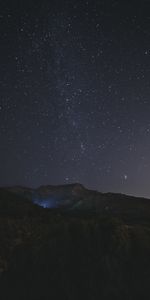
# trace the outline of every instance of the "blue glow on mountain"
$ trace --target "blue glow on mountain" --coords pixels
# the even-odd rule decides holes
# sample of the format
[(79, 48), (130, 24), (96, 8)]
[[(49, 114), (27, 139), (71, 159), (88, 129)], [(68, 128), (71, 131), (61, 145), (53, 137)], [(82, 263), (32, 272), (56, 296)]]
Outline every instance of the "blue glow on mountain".
[(56, 199), (52, 198), (49, 198), (45, 199), (33, 199), (33, 203), (37, 204), (38, 205), (43, 207), (44, 208), (56, 208), (57, 206), (57, 204)]

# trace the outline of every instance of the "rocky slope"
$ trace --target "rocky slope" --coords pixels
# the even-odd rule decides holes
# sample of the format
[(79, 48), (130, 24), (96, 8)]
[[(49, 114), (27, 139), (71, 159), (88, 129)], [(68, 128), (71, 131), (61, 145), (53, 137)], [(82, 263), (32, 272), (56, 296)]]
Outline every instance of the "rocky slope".
[(102, 193), (95, 191), (86, 189), (83, 185), (76, 183), (75, 184), (55, 186), (47, 185), (49, 186), (42, 186), (36, 189), (27, 188), (25, 187), (10, 187), (3, 189), (3, 190), (19, 197), (19, 196), (29, 200), (33, 203), (45, 208), (53, 208), (69, 210), (74, 211), (86, 211), (116, 215), (127, 215), (131, 218), (140, 217), (150, 218), (150, 200), (148, 199), (129, 196), (121, 194), (109, 193)]

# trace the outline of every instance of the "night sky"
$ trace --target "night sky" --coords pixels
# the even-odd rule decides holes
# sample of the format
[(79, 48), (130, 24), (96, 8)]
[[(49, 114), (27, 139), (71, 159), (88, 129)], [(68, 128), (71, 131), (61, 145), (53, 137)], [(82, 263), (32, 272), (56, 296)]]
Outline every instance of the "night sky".
[(150, 197), (150, 5), (149, 1), (103, 1), (98, 0), (60, 1), (6, 1), (1, 4), (0, 15), (0, 185), (22, 185), (34, 187), (49, 184), (66, 184), (76, 182), (82, 183), (88, 188), (96, 189), (103, 192), (118, 192), (141, 196)]

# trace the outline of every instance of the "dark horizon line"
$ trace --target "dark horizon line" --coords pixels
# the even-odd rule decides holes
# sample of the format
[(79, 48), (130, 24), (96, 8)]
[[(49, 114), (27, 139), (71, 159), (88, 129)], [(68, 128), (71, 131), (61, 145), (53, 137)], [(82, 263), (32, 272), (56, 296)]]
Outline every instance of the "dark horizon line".
[(85, 187), (82, 183), (76, 182), (72, 182), (74, 183), (55, 184), (51, 184), (39, 185), (38, 187), (34, 187), (23, 185), (5, 185), (1, 186), (0, 184), (0, 189), (19, 188), (34, 190), (37, 190), (43, 187), (45, 188), (48, 187), (53, 187), (57, 188), (61, 187), (70, 186), (79, 185), (83, 187), (83, 189), (87, 190), (88, 191), (95, 192), (103, 194), (107, 194), (120, 195), (130, 197), (142, 199), (146, 199), (150, 200), (150, 198), (143, 196), (139, 196), (131, 194), (119, 192), (105, 191), (102, 192), (102, 191), (90, 188)]

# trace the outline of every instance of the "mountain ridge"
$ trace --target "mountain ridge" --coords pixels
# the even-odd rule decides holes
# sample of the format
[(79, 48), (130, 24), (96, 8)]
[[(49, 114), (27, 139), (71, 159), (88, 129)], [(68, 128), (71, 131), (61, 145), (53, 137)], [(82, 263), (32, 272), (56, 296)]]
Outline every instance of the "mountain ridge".
[(9, 187), (5, 188), (0, 188), (0, 192), (2, 189), (7, 191), (13, 195), (21, 198), (26, 199), (32, 203), (44, 208), (53, 209), (60, 209), (66, 211), (85, 211), (98, 213), (102, 214), (121, 215), (126, 215), (131, 218), (137, 216), (135, 217), (150, 218), (150, 200), (146, 198), (130, 196), (129, 195), (107, 192), (109, 193), (103, 193), (93, 190), (86, 189), (83, 185), (78, 183), (73, 184), (59, 185), (49, 185), (41, 186), (35, 189), (19, 186)]

